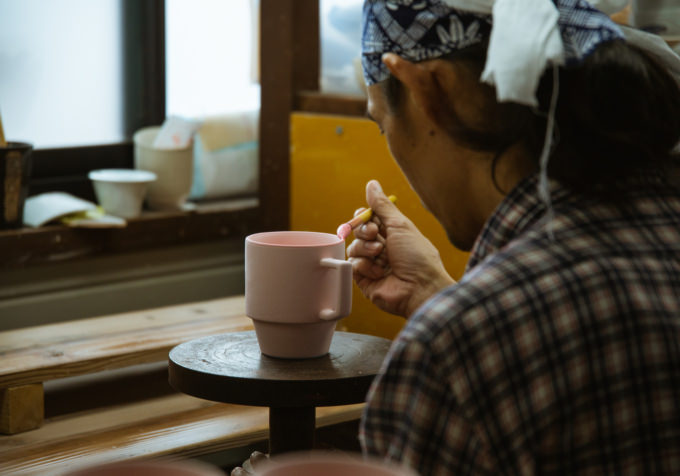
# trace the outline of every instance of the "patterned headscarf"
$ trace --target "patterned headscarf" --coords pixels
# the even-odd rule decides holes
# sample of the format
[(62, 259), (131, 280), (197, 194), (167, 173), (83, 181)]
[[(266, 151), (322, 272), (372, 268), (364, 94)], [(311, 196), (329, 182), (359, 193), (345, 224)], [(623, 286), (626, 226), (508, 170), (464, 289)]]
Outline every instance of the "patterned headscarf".
[(366, 83), (370, 85), (386, 79), (390, 74), (380, 58), (385, 52), (392, 52), (414, 62), (436, 58), (489, 39), (487, 62), (481, 80), (496, 86), (499, 101), (511, 101), (536, 106), (535, 91), (541, 76), (548, 65), (568, 65), (580, 62), (601, 43), (624, 37), (621, 29), (604, 13), (596, 9), (584, 0), (459, 0), (366, 0), (363, 9), (362, 64)]

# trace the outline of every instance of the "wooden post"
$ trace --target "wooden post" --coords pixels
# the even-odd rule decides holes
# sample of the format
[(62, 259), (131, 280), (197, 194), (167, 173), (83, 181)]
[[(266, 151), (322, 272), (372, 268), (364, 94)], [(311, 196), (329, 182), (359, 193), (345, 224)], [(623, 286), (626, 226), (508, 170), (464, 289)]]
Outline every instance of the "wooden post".
[(289, 228), (290, 186), (289, 162), (290, 158), (290, 115), (294, 108), (297, 93), (303, 90), (317, 90), (319, 82), (319, 9), (318, 0), (262, 0), (260, 22), (260, 72), (261, 78), (260, 155), (260, 178), (259, 185), (260, 205), (262, 212), (262, 226), (264, 230), (285, 230)]
[(42, 425), (44, 417), (44, 393), (42, 383), (38, 383), (0, 389), (0, 433), (7, 434), (13, 434), (37, 428)]
[(310, 450), (314, 448), (315, 436), (315, 407), (309, 406), (310, 407), (290, 408), (284, 408), (270, 407), (269, 412), (269, 451), (271, 455), (275, 455), (288, 452)]

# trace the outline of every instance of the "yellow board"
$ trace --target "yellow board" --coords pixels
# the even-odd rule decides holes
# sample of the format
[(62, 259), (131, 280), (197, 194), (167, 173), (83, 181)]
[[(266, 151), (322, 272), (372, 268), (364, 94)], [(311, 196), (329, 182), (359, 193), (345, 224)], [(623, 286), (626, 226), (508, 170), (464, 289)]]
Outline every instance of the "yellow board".
[[(458, 251), (450, 244), (443, 229), (430, 213), (425, 210), (392, 158), (384, 140), (375, 124), (367, 119), (299, 113), (294, 113), (291, 118), (291, 230), (335, 233), (337, 226), (351, 219), (356, 208), (365, 207), (365, 185), (371, 179), (379, 180), (387, 194), (395, 194), (398, 198), (397, 205), (438, 248), (448, 271), (456, 279), (461, 276), (469, 254)], [(391, 315), (377, 309), (364, 295), (354, 285), (352, 314), (340, 322), (339, 329), (391, 338), (397, 334), (405, 322), (403, 318)], [(346, 242), (351, 242), (351, 235)]]

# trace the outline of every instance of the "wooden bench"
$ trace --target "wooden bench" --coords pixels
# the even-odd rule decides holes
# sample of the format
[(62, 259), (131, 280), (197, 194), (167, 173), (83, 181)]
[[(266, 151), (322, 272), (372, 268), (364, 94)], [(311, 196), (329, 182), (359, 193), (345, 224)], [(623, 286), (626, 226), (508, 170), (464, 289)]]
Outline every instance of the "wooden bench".
[[(239, 296), (229, 298), (0, 332), (0, 433), (0, 474), (59, 474), (72, 469), (106, 462), (162, 456), (191, 457), (247, 446), (268, 439), (268, 414), (266, 408), (219, 404), (176, 393), (168, 388), (165, 376), (168, 351), (179, 343), (203, 336), (252, 329), (252, 321), (244, 315), (244, 298)], [(317, 427), (357, 421), (363, 405), (317, 408)], [(154, 387), (153, 392), (120, 401), (109, 397), (118, 390), (133, 391), (136, 386)], [(99, 376), (128, 370), (133, 374), (122, 379)]]

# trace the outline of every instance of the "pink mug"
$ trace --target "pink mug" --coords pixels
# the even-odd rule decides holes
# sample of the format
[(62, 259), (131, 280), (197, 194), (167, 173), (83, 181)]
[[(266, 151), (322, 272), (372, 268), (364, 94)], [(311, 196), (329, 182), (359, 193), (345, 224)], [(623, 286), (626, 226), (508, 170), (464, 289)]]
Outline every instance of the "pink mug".
[(388, 462), (372, 457), (364, 457), (358, 453), (328, 452), (317, 450), (313, 450), (306, 452), (295, 452), (274, 456), (269, 460), (263, 462), (255, 467), (254, 476), (418, 476), (416, 472), (412, 469), (394, 462)]
[(245, 243), (245, 281), (246, 315), (252, 318), (260, 349), (264, 355), (285, 358), (309, 358), (322, 356), (328, 353), (337, 320), (350, 314), (352, 301), (352, 266), (345, 258), (345, 242), (333, 234), (296, 231), (277, 231), (260, 233), (248, 236)]
[(196, 460), (161, 460), (126, 461), (106, 463), (64, 473), (63, 476), (223, 476), (224, 474), (219, 468), (211, 464)]

